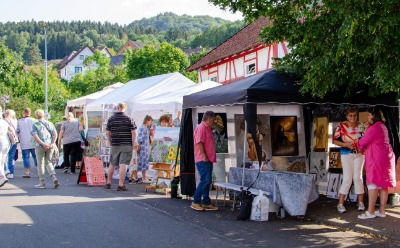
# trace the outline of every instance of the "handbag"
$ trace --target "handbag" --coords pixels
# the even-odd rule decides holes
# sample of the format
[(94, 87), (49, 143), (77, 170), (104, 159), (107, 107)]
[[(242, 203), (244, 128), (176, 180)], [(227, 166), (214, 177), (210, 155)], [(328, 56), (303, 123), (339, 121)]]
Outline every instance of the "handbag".
[(249, 219), (251, 215), (252, 203), (254, 198), (250, 191), (246, 190), (242, 190), (240, 193), (240, 201), (241, 207), (240, 205), (239, 215), (237, 216), (237, 220), (247, 220)]
[(82, 139), (82, 143), (81, 147), (84, 148), (89, 146), (89, 143), (84, 134), (84, 131), (81, 131), (80, 134)]
[(8, 129), (7, 133), (9, 140), (10, 144), (13, 145), (17, 143), (18, 143), (18, 136), (16, 134), (15, 128), (9, 120), (5, 119), (5, 120), (8, 124)]

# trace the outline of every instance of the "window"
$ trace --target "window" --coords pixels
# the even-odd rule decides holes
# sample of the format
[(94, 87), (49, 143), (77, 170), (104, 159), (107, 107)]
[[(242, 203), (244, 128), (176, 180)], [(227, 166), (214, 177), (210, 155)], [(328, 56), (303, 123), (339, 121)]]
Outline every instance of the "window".
[(210, 80), (210, 81), (219, 82), (217, 80), (217, 76), (213, 76), (215, 77), (211, 77)]
[(251, 64), (246, 65), (246, 74), (247, 76), (252, 75), (256, 73), (256, 67), (255, 63), (251, 63)]
[(75, 67), (75, 73), (78, 73), (82, 72), (82, 67)]
[(79, 56), (80, 60), (84, 60), (85, 56), (83, 55), (81, 55)]

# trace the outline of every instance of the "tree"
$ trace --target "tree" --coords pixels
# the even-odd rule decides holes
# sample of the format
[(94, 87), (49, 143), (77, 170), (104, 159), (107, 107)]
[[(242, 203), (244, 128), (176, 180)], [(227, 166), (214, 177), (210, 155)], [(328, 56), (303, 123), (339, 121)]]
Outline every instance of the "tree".
[(135, 79), (168, 73), (173, 72), (183, 72), (189, 63), (188, 59), (186, 55), (181, 49), (177, 48), (172, 45), (168, 43), (163, 43), (159, 45), (158, 49), (154, 46), (145, 46), (142, 48), (131, 51), (127, 54), (125, 59), (127, 68), (127, 74), (129, 79)]
[(288, 55), (277, 63), (278, 68), (297, 73), (303, 76), (301, 83), (303, 92), (310, 92), (314, 95), (322, 97), (328, 92), (346, 88), (346, 94), (363, 87), (368, 86), (372, 95), (390, 92), (398, 92), (400, 84), (400, 36), (398, 31), (400, 26), (400, 2), (388, 0), (378, 1), (343, 1), (339, 0), (321, 1), (308, 0), (298, 1), (280, 1), (276, 0), (266, 1), (257, 0), (253, 1), (240, 0), (236, 1), (222, 0), (208, 0), (223, 8), (229, 8), (232, 12), (241, 11), (247, 19), (253, 20), (261, 16), (267, 16), (274, 25), (265, 27), (261, 35), (265, 42), (269, 43), (286, 40), (289, 44), (291, 51)]
[(31, 45), (30, 47), (26, 49), (23, 57), (26, 64), (31, 65), (39, 64), (41, 62), (42, 58), (40, 51), (37, 45)]

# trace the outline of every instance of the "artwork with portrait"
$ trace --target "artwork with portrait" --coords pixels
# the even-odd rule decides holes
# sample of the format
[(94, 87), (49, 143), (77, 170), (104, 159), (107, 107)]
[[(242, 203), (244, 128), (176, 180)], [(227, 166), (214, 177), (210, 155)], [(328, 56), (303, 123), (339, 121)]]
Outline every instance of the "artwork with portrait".
[[(227, 124), (227, 117), (226, 113), (215, 113), (216, 119), (215, 117), (214, 123), (212, 127), (212, 131), (215, 139), (216, 149), (216, 153), (228, 153), (228, 145)], [(200, 124), (202, 120), (204, 114), (199, 112), (198, 117), (198, 124)]]
[(297, 120), (297, 116), (270, 116), (271, 129), (272, 149), (272, 156), (297, 156), (299, 152), (298, 145)]
[(321, 117), (316, 117), (314, 120), (314, 151), (319, 152), (327, 152), (328, 146), (328, 136), (329, 136), (328, 132), (329, 120), (327, 116), (319, 116)]
[(342, 165), (340, 157), (340, 148), (330, 148), (329, 153), (329, 169), (337, 169), (342, 168)]

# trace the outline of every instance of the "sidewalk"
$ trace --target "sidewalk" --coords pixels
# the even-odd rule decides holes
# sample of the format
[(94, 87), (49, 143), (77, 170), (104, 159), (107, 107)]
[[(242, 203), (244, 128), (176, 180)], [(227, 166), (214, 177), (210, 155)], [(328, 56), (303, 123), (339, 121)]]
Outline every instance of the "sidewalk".
[(378, 218), (366, 220), (361, 220), (356, 217), (361, 213), (356, 208), (356, 203), (346, 204), (347, 212), (343, 214), (339, 214), (336, 209), (337, 200), (328, 198), (321, 196), (316, 202), (310, 204), (307, 211), (307, 217), (309, 217), (317, 222), (347, 230), (352, 230), (357, 232), (369, 234), (376, 237), (387, 238), (395, 240), (400, 240), (400, 207), (388, 207), (386, 211), (387, 218)]

